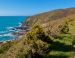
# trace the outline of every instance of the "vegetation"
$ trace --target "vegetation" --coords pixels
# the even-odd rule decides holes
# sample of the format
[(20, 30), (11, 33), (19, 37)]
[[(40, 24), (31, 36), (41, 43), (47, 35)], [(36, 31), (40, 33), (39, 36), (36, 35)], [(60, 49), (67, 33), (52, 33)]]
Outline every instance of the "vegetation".
[(12, 46), (11, 42), (7, 43), (6, 43), (1, 46), (0, 47), (0, 54), (5, 52), (6, 51)]
[[(46, 35), (42, 28), (39, 26), (37, 25), (33, 27), (26, 35), (27, 36), (23, 36), (21, 40), (19, 40), (21, 41), (16, 44), (14, 44), (16, 45), (12, 47), (14, 48), (12, 48), (5, 53), (5, 56), (4, 54), (0, 56), (3, 58), (5, 57), (10, 58), (8, 57), (14, 58), (12, 57), (17, 58), (57, 58), (55, 57), (59, 58), (62, 57), (60, 58), (66, 57), (64, 58), (68, 58), (72, 57), (72, 38), (70, 34), (66, 34), (64, 33), (59, 36), (60, 37), (55, 38), (51, 36)], [(6, 47), (5, 49), (7, 49)]]

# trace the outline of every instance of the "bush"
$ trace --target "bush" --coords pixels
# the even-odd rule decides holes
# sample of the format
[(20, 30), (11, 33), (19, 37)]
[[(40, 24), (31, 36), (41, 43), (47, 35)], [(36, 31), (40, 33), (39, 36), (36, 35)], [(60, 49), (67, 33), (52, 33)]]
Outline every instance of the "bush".
[(49, 36), (46, 35), (41, 27), (37, 25), (38, 26), (34, 26), (30, 32), (26, 35), (28, 39), (32, 39), (35, 40), (39, 39), (43, 41), (48, 43), (52, 43), (52, 41)]
[[(43, 31), (43, 29), (38, 26), (35, 26), (32, 28), (33, 29), (29, 31), (26, 36), (27, 38), (27, 40), (26, 38), (24, 42), (25, 46), (27, 46), (31, 49), (27, 49), (30, 50), (27, 52), (29, 53), (24, 56), (24, 57), (29, 58), (29, 57), (33, 58), (37, 58), (41, 57), (42, 58), (47, 56), (47, 53), (50, 46), (49, 42), (51, 42), (50, 38), (48, 36), (47, 37)], [(20, 54), (19, 55), (21, 58)], [(22, 55), (23, 55), (23, 54), (22, 53)]]
[(69, 27), (67, 21), (61, 30), (61, 32), (65, 34), (69, 33)]
[(12, 45), (12, 43), (10, 42), (8, 42), (4, 44), (0, 47), (0, 54), (3, 53), (9, 49)]

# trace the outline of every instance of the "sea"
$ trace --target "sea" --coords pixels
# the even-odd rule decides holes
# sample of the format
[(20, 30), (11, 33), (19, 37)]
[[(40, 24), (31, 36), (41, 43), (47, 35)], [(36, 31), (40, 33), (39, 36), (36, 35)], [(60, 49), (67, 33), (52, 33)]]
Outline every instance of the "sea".
[(0, 42), (4, 41), (15, 40), (16, 38), (17, 37), (11, 34), (14, 32), (18, 32), (18, 30), (11, 30), (15, 27), (17, 27), (21, 25), (23, 21), (24, 22), (27, 18), (27, 16), (0, 16)]

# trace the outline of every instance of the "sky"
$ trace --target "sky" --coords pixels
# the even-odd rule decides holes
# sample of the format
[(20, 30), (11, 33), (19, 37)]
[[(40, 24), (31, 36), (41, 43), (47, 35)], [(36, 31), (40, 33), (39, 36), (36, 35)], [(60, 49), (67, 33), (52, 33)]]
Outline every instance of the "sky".
[(53, 10), (58, 9), (70, 8), (75, 7), (75, 0), (0, 0), (0, 16), (28, 16), (35, 15), (36, 14), (45, 12)]

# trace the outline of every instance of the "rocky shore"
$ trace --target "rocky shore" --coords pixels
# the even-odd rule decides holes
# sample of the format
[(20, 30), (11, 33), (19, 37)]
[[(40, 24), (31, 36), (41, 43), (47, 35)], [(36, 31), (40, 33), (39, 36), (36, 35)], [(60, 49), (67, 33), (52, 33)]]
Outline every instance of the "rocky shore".
[(15, 42), (15, 41), (19, 39), (17, 38), (23, 37), (21, 36), (25, 34), (30, 30), (30, 26), (25, 23), (21, 23), (21, 25), (17, 27), (12, 28), (13, 31), (16, 30), (19, 32), (12, 32), (12, 35), (17, 37), (16, 38), (16, 39), (4, 41), (0, 41), (0, 45), (2, 45), (8, 42)]
[(26, 31), (27, 33), (30, 29), (30, 26), (26, 24), (24, 25), (22, 25), (18, 27), (14, 27), (14, 29), (18, 30), (18, 32), (14, 32), (13, 35), (17, 35), (18, 36), (26, 34)]

